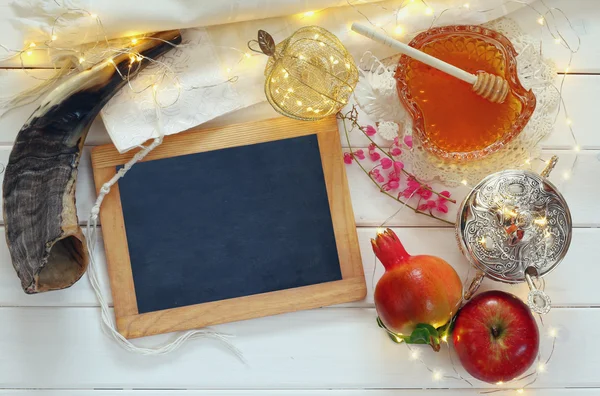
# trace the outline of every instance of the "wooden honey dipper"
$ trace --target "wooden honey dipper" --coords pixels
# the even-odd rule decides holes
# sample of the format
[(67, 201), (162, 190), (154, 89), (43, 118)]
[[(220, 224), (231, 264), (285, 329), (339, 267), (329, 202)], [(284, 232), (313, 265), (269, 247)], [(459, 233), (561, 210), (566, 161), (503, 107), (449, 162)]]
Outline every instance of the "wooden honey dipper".
[(461, 69), (441, 60), (416, 49), (361, 24), (353, 23), (351, 29), (360, 34), (373, 40), (395, 49), (408, 56), (459, 79), (471, 84), (475, 93), (494, 103), (503, 103), (507, 96), (509, 91), (508, 83), (504, 78), (485, 72), (479, 72), (475, 75)]

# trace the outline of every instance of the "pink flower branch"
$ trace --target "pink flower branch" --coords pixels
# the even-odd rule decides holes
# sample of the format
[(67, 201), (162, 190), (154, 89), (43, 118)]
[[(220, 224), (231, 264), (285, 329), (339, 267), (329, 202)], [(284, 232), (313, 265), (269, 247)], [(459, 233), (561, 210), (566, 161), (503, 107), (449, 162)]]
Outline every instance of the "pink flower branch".
[[(394, 145), (387, 151), (378, 145), (372, 138), (375, 134), (375, 128), (371, 126), (362, 126), (358, 124), (358, 112), (354, 105), (351, 110), (345, 114), (339, 113), (337, 114), (338, 118), (344, 121), (347, 120), (351, 122), (354, 128), (359, 129), (367, 138), (371, 142), (369, 151), (370, 157), (374, 162), (380, 158), (378, 153), (373, 150), (373, 155), (371, 155), (371, 147), (375, 148), (384, 153), (391, 161), (395, 161), (394, 157), (400, 155), (401, 151), (398, 145), (397, 138)], [(407, 177), (412, 177), (423, 189), (428, 190), (433, 194), (437, 195), (441, 199), (456, 204), (456, 201), (449, 196), (442, 195), (432, 189), (426, 184), (420, 181), (412, 174), (404, 169), (400, 169)], [(412, 148), (412, 138), (407, 142), (405, 138), (405, 144), (411, 148)], [(349, 141), (348, 143), (350, 148), (351, 148)]]
[[(453, 223), (435, 215), (434, 211), (444, 213), (448, 212), (447, 202), (456, 203), (456, 201), (450, 198), (450, 191), (436, 192), (429, 186), (421, 182), (412, 174), (404, 169), (404, 164), (395, 158), (402, 153), (397, 139), (391, 149), (385, 151), (370, 138), (376, 134), (372, 126), (363, 127), (358, 124), (358, 112), (354, 106), (347, 114), (338, 113), (338, 118), (342, 120), (346, 139), (350, 152), (344, 153), (344, 162), (349, 165), (355, 162), (377, 187), (381, 193), (410, 208), (416, 213), (430, 217), (452, 225)], [(372, 162), (380, 162), (368, 171), (359, 160), (365, 160), (365, 153), (361, 149), (354, 151), (350, 143), (346, 121), (351, 122), (353, 128), (359, 129), (371, 142), (368, 155)], [(396, 195), (389, 192), (400, 188), (401, 182), (400, 178), (401, 174), (407, 176), (405, 181), (406, 187)], [(420, 198), (415, 206), (408, 203), (413, 196)], [(381, 173), (388, 169), (387, 178)], [(383, 159), (377, 150), (385, 154)], [(437, 199), (431, 199), (435, 193)]]

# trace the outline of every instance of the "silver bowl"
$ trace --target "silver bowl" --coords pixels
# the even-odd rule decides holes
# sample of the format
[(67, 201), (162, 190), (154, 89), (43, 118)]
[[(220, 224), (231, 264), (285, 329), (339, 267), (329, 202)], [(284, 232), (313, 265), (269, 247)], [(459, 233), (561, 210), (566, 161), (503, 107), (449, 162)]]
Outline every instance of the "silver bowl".
[(463, 201), (456, 225), (456, 235), (461, 251), (478, 272), (469, 289), (465, 294), (465, 299), (469, 299), (479, 286), (485, 276), (497, 281), (508, 283), (528, 282), (530, 290), (527, 302), (533, 311), (543, 314), (550, 310), (551, 304), (549, 296), (535, 286), (534, 280), (543, 277), (554, 269), (564, 258), (570, 245), (572, 232), (572, 220), (568, 206), (564, 198), (557, 189), (547, 178), (557, 160), (554, 156), (544, 171), (540, 174), (524, 170), (506, 170), (489, 175), (476, 185)]

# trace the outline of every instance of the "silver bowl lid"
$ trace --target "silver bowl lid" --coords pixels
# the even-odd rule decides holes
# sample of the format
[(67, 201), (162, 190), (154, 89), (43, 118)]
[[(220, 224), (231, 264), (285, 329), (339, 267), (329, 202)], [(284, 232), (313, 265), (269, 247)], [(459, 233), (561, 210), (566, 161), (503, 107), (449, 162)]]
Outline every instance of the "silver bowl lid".
[(507, 170), (490, 175), (482, 180), (467, 196), (459, 213), (456, 228), (457, 238), (462, 251), (471, 263), (492, 279), (508, 283), (517, 283), (527, 281), (526, 272), (537, 277), (543, 276), (556, 267), (564, 257), (571, 243), (572, 222), (568, 205), (555, 186), (545, 178), (531, 171), (517, 170)]

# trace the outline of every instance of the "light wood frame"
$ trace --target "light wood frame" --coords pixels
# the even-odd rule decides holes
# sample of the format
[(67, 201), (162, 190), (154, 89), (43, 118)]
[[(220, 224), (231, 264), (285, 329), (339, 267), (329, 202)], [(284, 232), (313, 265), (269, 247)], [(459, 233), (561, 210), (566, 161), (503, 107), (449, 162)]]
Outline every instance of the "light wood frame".
[[(114, 186), (104, 200), (100, 215), (109, 276), (113, 298), (117, 329), (126, 339), (183, 330), (313, 308), (363, 299), (367, 293), (353, 212), (342, 154), (336, 118), (331, 117), (315, 122), (299, 121), (281, 117), (268, 120), (208, 129), (195, 128), (188, 132), (166, 137), (163, 143), (150, 153), (143, 161), (147, 161), (308, 135), (316, 134), (318, 142), (339, 258), (342, 280), (175, 308), (139, 314), (118, 184)], [(116, 174), (116, 167), (124, 164), (133, 157), (134, 153), (119, 154), (113, 145), (98, 146), (92, 150), (92, 164), (96, 190)]]

